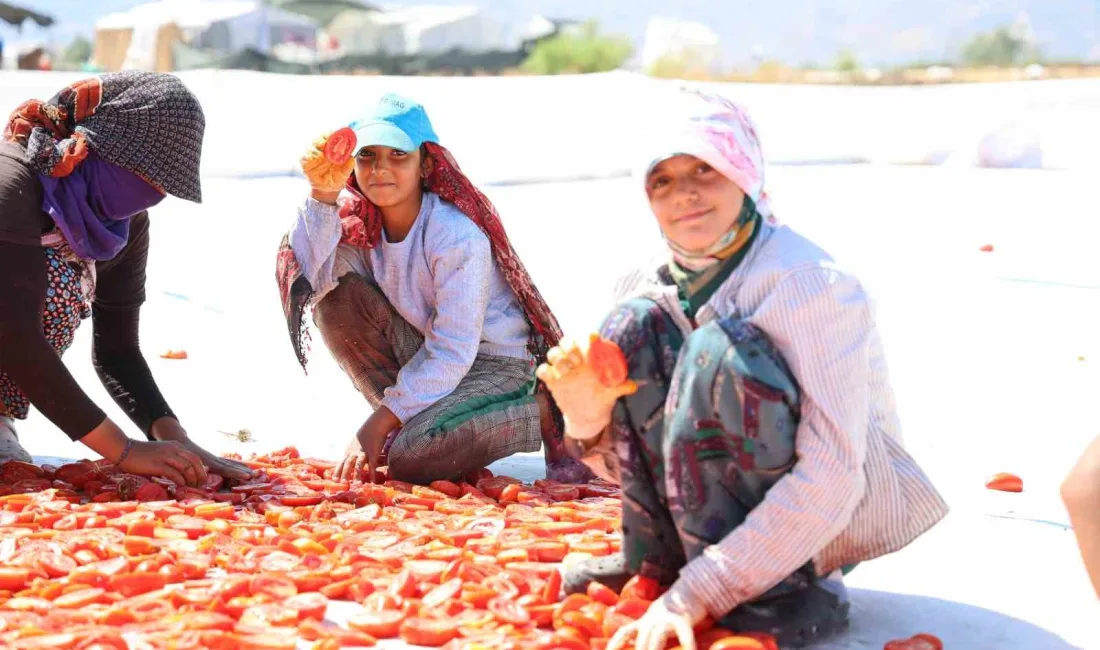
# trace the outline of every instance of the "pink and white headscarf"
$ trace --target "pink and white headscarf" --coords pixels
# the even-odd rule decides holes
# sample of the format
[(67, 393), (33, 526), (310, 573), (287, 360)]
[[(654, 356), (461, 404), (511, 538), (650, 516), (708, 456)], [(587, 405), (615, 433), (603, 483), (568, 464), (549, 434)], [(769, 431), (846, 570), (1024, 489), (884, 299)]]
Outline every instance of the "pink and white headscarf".
[(755, 125), (743, 107), (724, 97), (697, 89), (681, 88), (659, 107), (651, 131), (642, 135), (644, 141), (635, 173), (643, 182), (653, 166), (676, 155), (692, 155), (702, 160), (731, 180), (754, 201), (760, 216), (774, 222), (767, 194), (764, 188), (765, 164)]

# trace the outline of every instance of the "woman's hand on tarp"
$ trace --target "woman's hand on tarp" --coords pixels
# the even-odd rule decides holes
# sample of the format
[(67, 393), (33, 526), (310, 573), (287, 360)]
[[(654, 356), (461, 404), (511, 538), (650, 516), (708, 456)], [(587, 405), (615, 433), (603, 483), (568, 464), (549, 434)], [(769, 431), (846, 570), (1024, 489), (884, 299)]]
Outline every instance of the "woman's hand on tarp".
[(163, 417), (153, 423), (151, 432), (153, 437), (159, 441), (174, 441), (179, 443), (192, 454), (196, 455), (209, 471), (227, 478), (242, 481), (248, 481), (254, 474), (253, 470), (242, 463), (217, 456), (201, 447), (188, 437), (187, 433), (176, 419), (171, 417)]
[[(349, 446), (349, 453), (342, 464), (337, 469), (336, 480), (341, 481), (359, 480), (364, 478), (372, 483), (375, 482), (375, 474), (388, 435), (402, 423), (386, 406), (380, 406), (366, 421), (358, 431), (356, 438), (360, 450), (357, 454)], [(362, 473), (364, 460), (367, 465), (368, 475), (363, 478)]]
[(195, 487), (203, 485), (206, 480), (206, 469), (199, 457), (177, 441), (138, 441), (134, 440), (129, 454), (117, 464), (120, 469), (128, 473), (146, 477), (163, 476), (180, 485)]

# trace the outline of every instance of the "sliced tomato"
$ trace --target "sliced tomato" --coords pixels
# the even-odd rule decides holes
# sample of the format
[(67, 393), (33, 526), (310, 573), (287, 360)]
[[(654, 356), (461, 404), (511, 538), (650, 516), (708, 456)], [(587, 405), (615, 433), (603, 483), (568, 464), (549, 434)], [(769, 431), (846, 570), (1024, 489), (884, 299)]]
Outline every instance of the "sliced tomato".
[(89, 587), (70, 592), (60, 596), (53, 601), (55, 606), (62, 608), (69, 609), (81, 608), (90, 605), (102, 602), (106, 593), (104, 589), (96, 587)]
[(930, 634), (923, 634), (923, 633), (904, 640), (893, 640), (886, 643), (883, 650), (943, 650), (943, 643), (939, 638)]
[(318, 493), (303, 493), (305, 494), (287, 495), (280, 496), (279, 499), (283, 505), (294, 507), (311, 506), (319, 504), (325, 499), (324, 494)]
[(446, 581), (435, 587), (425, 595), (421, 600), (422, 606), (432, 609), (440, 607), (452, 601), (462, 590), (463, 582), (461, 578), (456, 577)]
[(286, 635), (274, 633), (262, 633), (258, 634), (243, 634), (237, 636), (239, 650), (296, 650), (297, 646), (297, 640), (295, 635)]
[(325, 595), (315, 592), (300, 593), (285, 600), (283, 605), (297, 611), (300, 619), (312, 619), (321, 620), (324, 618), (328, 605), (328, 599)]
[(29, 580), (30, 576), (30, 572), (25, 568), (10, 566), (0, 566), (0, 589), (15, 592), (23, 589)]
[(324, 146), (323, 154), (330, 164), (338, 166), (344, 164), (353, 156), (356, 143), (356, 137), (354, 131), (348, 127), (343, 127), (333, 132), (328, 138)]
[(148, 483), (137, 489), (134, 499), (140, 502), (156, 502), (168, 500), (169, 496), (166, 488), (156, 483)]
[(615, 612), (636, 620), (644, 615), (652, 601), (629, 596), (624, 589), (619, 601), (613, 608)]
[(1023, 491), (1023, 481), (1019, 476), (1009, 473), (996, 473), (986, 483), (987, 489), (1006, 492), (1019, 493)]
[(462, 488), (458, 485), (450, 481), (441, 480), (430, 483), (430, 487), (438, 492), (443, 494), (451, 498), (456, 499), (462, 496)]
[(601, 384), (609, 388), (617, 387), (628, 380), (628, 366), (626, 358), (620, 347), (615, 343), (596, 334), (591, 334), (587, 356), (587, 364), (596, 374)]
[(392, 580), (389, 587), (389, 593), (402, 597), (410, 597), (416, 595), (418, 581), (413, 573), (407, 568), (398, 573)]
[(739, 635), (732, 636), (721, 638), (710, 645), (708, 650), (769, 650), (764, 642), (758, 639), (749, 636)]
[(438, 560), (412, 560), (405, 564), (406, 569), (411, 573), (415, 580), (419, 582), (424, 581), (439, 582), (442, 575), (448, 566), (448, 561)]
[(264, 628), (268, 626), (281, 627), (292, 625), (296, 626), (299, 621), (299, 612), (294, 609), (283, 604), (275, 603), (261, 603), (246, 608), (238, 621), (238, 626)]
[(41, 568), (52, 578), (58, 578), (66, 576), (78, 568), (76, 561), (70, 556), (51, 553), (44, 553), (37, 557), (37, 566)]
[(513, 483), (503, 487), (498, 498), (501, 504), (517, 502), (522, 489), (522, 485)]
[(211, 472), (207, 474), (206, 479), (202, 487), (203, 490), (211, 492), (215, 492), (219, 490), (224, 483), (224, 477), (220, 475)]
[(117, 592), (123, 596), (128, 598), (163, 588), (167, 582), (165, 576), (156, 573), (142, 572), (116, 574), (110, 578), (109, 587), (111, 591)]
[(381, 610), (379, 611), (369, 611), (349, 617), (347, 621), (348, 626), (356, 630), (367, 633), (378, 639), (386, 639), (395, 638), (399, 635), (401, 624), (406, 618), (404, 612), (393, 610)]
[(400, 637), (406, 642), (416, 646), (439, 647), (454, 639), (457, 633), (457, 624), (454, 620), (423, 618), (408, 618), (401, 623), (399, 630)]
[(541, 595), (544, 602), (549, 603), (556, 603), (559, 599), (562, 587), (563, 578), (561, 572), (555, 568), (548, 574), (546, 584)]
[(20, 480), (40, 478), (44, 477), (45, 473), (41, 468), (31, 463), (15, 460), (8, 460), (0, 465), (0, 476), (5, 482), (14, 483)]
[(612, 589), (600, 583), (593, 581), (587, 586), (587, 595), (594, 601), (599, 602), (610, 607), (615, 606), (619, 600), (619, 595), (615, 593)]
[(288, 598), (297, 594), (298, 590), (294, 582), (287, 576), (274, 573), (262, 573), (252, 577), (249, 583), (249, 592), (255, 596), (264, 595), (279, 600)]
[(660, 594), (660, 585), (657, 581), (645, 576), (638, 575), (631, 578), (621, 590), (620, 597), (624, 599), (636, 598), (651, 601), (655, 600)]
[(531, 614), (513, 599), (504, 598), (498, 597), (488, 602), (488, 609), (498, 621), (505, 624), (522, 625), (528, 623), (531, 619)]

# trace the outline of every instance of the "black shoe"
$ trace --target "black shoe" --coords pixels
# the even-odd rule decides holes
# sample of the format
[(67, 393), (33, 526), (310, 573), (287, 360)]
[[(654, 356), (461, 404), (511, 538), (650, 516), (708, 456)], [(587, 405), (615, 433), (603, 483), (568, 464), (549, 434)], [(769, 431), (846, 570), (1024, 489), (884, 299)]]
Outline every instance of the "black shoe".
[(598, 582), (619, 593), (632, 576), (627, 570), (625, 557), (621, 552), (606, 556), (588, 558), (562, 568), (563, 580), (563, 590), (566, 595), (577, 593), (584, 593), (591, 582)]
[(801, 648), (847, 630), (850, 605), (846, 588), (841, 581), (833, 579), (821, 579), (803, 589), (771, 598), (741, 605), (721, 620), (718, 624), (735, 632), (762, 632), (774, 636), (781, 648)]

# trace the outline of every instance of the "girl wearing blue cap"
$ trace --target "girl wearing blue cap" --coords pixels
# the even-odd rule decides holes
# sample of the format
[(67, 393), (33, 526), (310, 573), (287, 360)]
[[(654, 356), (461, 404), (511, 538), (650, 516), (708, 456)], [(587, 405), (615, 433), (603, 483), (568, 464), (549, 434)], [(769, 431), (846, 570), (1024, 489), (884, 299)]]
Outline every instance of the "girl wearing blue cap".
[(374, 470), (385, 455), (391, 478), (421, 483), (456, 478), (514, 453), (536, 451), (545, 443), (549, 476), (564, 479), (586, 478), (586, 468), (564, 456), (559, 415), (543, 386), (536, 390), (534, 367), (560, 338), (560, 327), (511, 246), (493, 204), (464, 176), (448, 151), (441, 146), (423, 107), (410, 99), (387, 94), (369, 117), (355, 124), (355, 156), (344, 166), (332, 165), (321, 152), (327, 140), (321, 139), (302, 161), (312, 188), (278, 254), (277, 277), (293, 346), (304, 368), (304, 311), (308, 304), (326, 345), (374, 410), (353, 440), (336, 476), (344, 481), (360, 478), (364, 469)]
[(686, 91), (672, 97), (669, 115), (651, 121), (638, 167), (648, 202), (670, 250), (667, 258), (619, 283), (621, 301), (604, 321), (601, 335), (623, 349), (629, 380), (611, 388), (600, 383), (582, 345), (562, 344), (538, 370), (565, 416), (567, 448), (602, 474), (621, 480), (623, 496), (623, 554), (570, 565), (565, 574), (566, 591), (583, 590), (590, 580), (620, 584), (631, 575), (646, 575), (668, 589), (641, 619), (618, 632), (608, 650), (620, 650), (633, 634), (638, 650), (664, 650), (667, 637), (674, 632), (684, 650), (696, 650), (691, 628), (708, 615), (729, 629), (773, 634), (782, 646), (801, 646), (847, 626), (848, 605), (840, 576), (844, 568), (903, 548), (945, 516), (945, 503), (901, 444), (900, 426), (870, 299), (857, 279), (843, 271), (817, 246), (774, 220), (764, 188), (764, 161), (754, 126), (742, 108), (721, 97)]

